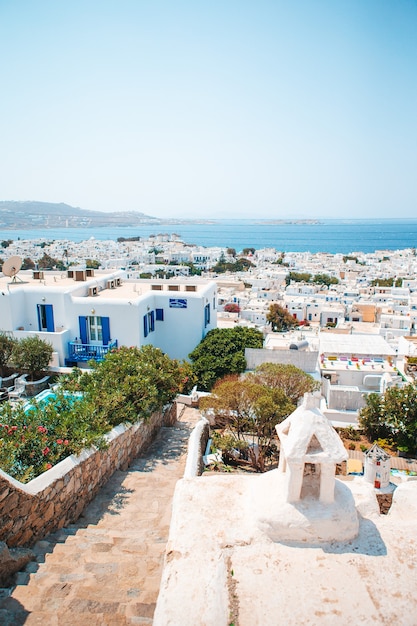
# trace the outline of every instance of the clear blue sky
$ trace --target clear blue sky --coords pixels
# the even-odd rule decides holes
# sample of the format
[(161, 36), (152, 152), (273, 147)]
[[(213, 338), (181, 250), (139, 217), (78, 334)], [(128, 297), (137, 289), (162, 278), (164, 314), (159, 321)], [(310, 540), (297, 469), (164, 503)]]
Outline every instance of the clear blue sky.
[(160, 217), (249, 217), (268, 218), (305, 217), (417, 217), (417, 0), (89, 0), (0, 0), (0, 199), (63, 202), (93, 210), (135, 210)]

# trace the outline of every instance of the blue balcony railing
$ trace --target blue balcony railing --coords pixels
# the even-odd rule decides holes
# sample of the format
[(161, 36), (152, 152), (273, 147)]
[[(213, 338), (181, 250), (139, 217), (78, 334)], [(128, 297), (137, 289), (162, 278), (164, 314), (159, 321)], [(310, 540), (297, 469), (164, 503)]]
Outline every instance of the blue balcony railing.
[(104, 346), (102, 345), (84, 344), (77, 342), (68, 342), (68, 358), (66, 358), (66, 363), (69, 364), (79, 362), (87, 362), (91, 360), (99, 361), (103, 360), (107, 353), (113, 349), (117, 348), (117, 340), (113, 340), (109, 342), (109, 344)]

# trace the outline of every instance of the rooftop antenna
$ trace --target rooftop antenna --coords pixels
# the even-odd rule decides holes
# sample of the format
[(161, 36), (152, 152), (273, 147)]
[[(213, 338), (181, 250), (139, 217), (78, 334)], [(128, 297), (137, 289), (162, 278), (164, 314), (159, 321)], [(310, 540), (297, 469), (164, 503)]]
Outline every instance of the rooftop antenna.
[(22, 284), (23, 282), (17, 275), (20, 270), (22, 265), (22, 261), (21, 257), (17, 256), (12, 256), (3, 263), (2, 270), (3, 274), (12, 278), (11, 283), (16, 283), (18, 279)]

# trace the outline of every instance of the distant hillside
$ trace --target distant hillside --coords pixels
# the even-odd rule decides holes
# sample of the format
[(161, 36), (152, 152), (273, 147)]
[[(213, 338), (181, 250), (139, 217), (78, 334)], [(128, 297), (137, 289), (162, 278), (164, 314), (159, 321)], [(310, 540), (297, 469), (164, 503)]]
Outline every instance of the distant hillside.
[(62, 203), (51, 203), (35, 201), (0, 201), (0, 228), (5, 229), (29, 228), (40, 229), (62, 227), (80, 227), (123, 226), (137, 226), (141, 224), (159, 224), (161, 220), (136, 211), (126, 212), (112, 212), (108, 213), (83, 209)]

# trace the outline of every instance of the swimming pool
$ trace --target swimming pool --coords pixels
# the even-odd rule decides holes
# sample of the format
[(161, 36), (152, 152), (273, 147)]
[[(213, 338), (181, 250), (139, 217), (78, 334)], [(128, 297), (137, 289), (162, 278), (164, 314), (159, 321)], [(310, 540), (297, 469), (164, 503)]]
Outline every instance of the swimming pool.
[[(24, 404), (24, 411), (26, 412), (30, 411), (33, 406), (32, 401), (35, 400), (40, 406), (44, 406), (53, 401), (57, 399), (57, 394), (55, 389), (55, 392), (53, 387), (52, 389), (48, 389), (41, 392)], [(83, 394), (80, 392), (68, 392), (64, 391), (63, 394), (64, 396), (72, 399), (73, 400), (81, 399)]]

